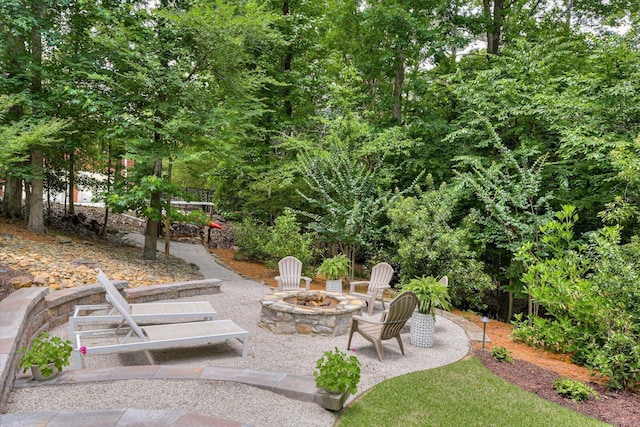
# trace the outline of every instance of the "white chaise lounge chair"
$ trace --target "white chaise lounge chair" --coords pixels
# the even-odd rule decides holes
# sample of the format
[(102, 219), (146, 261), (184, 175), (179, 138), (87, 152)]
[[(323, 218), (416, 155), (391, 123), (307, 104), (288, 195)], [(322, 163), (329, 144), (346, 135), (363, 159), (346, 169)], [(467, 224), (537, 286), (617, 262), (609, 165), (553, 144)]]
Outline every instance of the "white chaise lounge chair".
[(74, 348), (73, 355), (73, 368), (82, 368), (82, 348), (86, 355), (114, 353), (175, 348), (186, 345), (206, 344), (233, 339), (237, 339), (243, 343), (243, 357), (248, 356), (248, 343), (249, 333), (231, 320), (220, 320), (139, 326), (118, 300), (110, 300), (114, 307), (120, 314), (130, 329), (121, 341), (115, 344), (95, 345), (90, 344), (96, 336), (108, 335), (118, 338), (118, 331), (124, 329), (123, 327), (95, 330), (74, 331), (72, 339)]
[(217, 313), (208, 301), (180, 302), (161, 302), (129, 304), (102, 270), (100, 270), (97, 279), (104, 289), (107, 297), (108, 304), (82, 305), (75, 305), (73, 314), (69, 320), (69, 336), (72, 337), (78, 325), (92, 323), (123, 323), (125, 318), (116, 310), (111, 301), (117, 301), (126, 312), (131, 316), (134, 321), (141, 323), (149, 322), (158, 323), (175, 323), (179, 321), (217, 320)]

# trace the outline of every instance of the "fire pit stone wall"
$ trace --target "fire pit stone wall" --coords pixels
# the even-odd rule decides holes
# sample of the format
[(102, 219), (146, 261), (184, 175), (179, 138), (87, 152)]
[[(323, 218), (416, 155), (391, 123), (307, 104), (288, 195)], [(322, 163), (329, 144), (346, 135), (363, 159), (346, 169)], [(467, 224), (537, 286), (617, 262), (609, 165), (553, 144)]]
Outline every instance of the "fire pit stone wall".
[(278, 334), (313, 334), (339, 336), (348, 333), (351, 325), (351, 317), (355, 314), (361, 314), (364, 306), (364, 302), (354, 297), (339, 293), (326, 292), (326, 297), (336, 299), (338, 304), (330, 306), (299, 306), (286, 301), (298, 295), (299, 291), (288, 291), (286, 292), (277, 292), (264, 296), (261, 301), (261, 307), (260, 326)]

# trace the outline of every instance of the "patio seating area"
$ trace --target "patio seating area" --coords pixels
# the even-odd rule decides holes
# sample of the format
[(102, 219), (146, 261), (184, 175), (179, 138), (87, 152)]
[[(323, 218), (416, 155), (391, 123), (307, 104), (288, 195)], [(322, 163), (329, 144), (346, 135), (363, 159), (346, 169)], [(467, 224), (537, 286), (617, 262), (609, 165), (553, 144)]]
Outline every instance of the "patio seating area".
[[(202, 400), (206, 405), (194, 405), (194, 412), (204, 416), (210, 414), (226, 419), (232, 419), (256, 426), (279, 422), (286, 423), (296, 419), (304, 421), (306, 425), (330, 425), (334, 417), (316, 404), (295, 399), (296, 394), (304, 391), (292, 383), (279, 383), (284, 395), (259, 391), (248, 393), (227, 382), (217, 382), (214, 388), (202, 387), (191, 382), (205, 370), (215, 367), (232, 370), (236, 373), (231, 381), (243, 378), (254, 386), (275, 390), (273, 383), (266, 380), (264, 373), (311, 378), (315, 363), (322, 353), (335, 347), (346, 351), (347, 336), (309, 336), (301, 334), (277, 334), (259, 327), (260, 299), (273, 291), (270, 287), (243, 278), (221, 266), (215, 273), (222, 282), (221, 293), (180, 298), (180, 302), (208, 302), (216, 310), (219, 319), (231, 319), (249, 333), (248, 358), (239, 357), (235, 343), (223, 343), (213, 346), (148, 351), (151, 359), (137, 357), (136, 353), (95, 355), (86, 358), (85, 364), (88, 369), (63, 371), (62, 375), (84, 380), (53, 386), (39, 385), (35, 387), (24, 377), (19, 377), (16, 384), (21, 386), (12, 393), (13, 406), (9, 405), (9, 412), (19, 412), (18, 408), (35, 399), (40, 402), (38, 409), (43, 411), (88, 410), (117, 407), (113, 400), (121, 399), (122, 390), (132, 390), (125, 406), (132, 408), (158, 409), (180, 411), (184, 406), (184, 397), (159, 401), (153, 397), (155, 389), (171, 378), (171, 389), (181, 389), (180, 396), (189, 396), (192, 391), (198, 394), (194, 399)], [(432, 349), (424, 349), (406, 345), (404, 357), (395, 346), (385, 347), (385, 363), (379, 360), (375, 347), (369, 342), (359, 341), (354, 350), (362, 366), (362, 378), (358, 388), (359, 393), (390, 377), (452, 363), (464, 357), (469, 352), (469, 337), (465, 329), (454, 322), (439, 316), (437, 323), (437, 341)], [(120, 380), (126, 377), (122, 370), (131, 369), (140, 372), (159, 369), (153, 376), (138, 380)], [(231, 409), (225, 400), (210, 394), (227, 388), (237, 400)], [(66, 337), (69, 325), (63, 325), (51, 331)], [(318, 421), (308, 424), (308, 417), (296, 418), (295, 412), (313, 415)], [(288, 410), (279, 412), (280, 420), (275, 420), (271, 407), (283, 408), (283, 404)], [(100, 373), (109, 371), (108, 383), (100, 383)], [(96, 387), (101, 390), (97, 407), (95, 392)], [(408, 331), (404, 331), (404, 342), (408, 343)], [(148, 387), (141, 387), (140, 381), (150, 383)], [(179, 245), (174, 245), (174, 253), (179, 252)], [(210, 381), (211, 377), (202, 380)]]

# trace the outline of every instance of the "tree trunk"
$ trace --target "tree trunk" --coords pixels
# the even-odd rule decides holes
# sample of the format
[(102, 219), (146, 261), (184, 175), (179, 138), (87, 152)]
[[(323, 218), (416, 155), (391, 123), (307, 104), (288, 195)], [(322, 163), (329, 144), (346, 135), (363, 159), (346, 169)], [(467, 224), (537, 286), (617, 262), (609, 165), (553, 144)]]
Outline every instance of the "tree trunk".
[[(112, 186), (112, 164), (111, 159), (112, 161), (112, 157), (111, 142), (108, 145), (108, 154), (106, 172), (107, 177), (106, 180), (106, 194), (110, 193)], [(109, 213), (109, 209), (106, 203), (106, 200), (102, 200), (104, 201), (105, 211), (104, 215), (103, 226), (100, 233), (101, 237), (105, 235), (107, 229)]]
[[(44, 155), (41, 148), (36, 146), (32, 148), (31, 153), (32, 177), (31, 177), (29, 202), (27, 211), (28, 217), (27, 228), (37, 233), (45, 233), (46, 231), (44, 224), (43, 188), (44, 170)], [(33, 66), (31, 81), (31, 93), (36, 96), (42, 92), (42, 78), (40, 70), (42, 63), (42, 43), (41, 28), (36, 23), (31, 30), (31, 51)], [(35, 0), (32, 4), (35, 17), (42, 18), (43, 13), (42, 4)]]
[[(146, 260), (156, 260), (156, 255), (158, 236), (159, 220), (157, 219), (148, 218), (145, 233), (145, 240), (143, 254), (143, 258)], [(161, 216), (162, 213), (161, 198), (162, 194), (161, 191), (154, 191), (150, 197), (150, 206), (154, 212)], [(154, 175), (161, 178), (162, 172), (162, 163), (161, 159), (155, 160), (154, 169)], [(159, 134), (158, 136), (155, 138), (159, 138)]]
[(42, 234), (46, 233), (46, 229), (44, 225), (43, 184), (43, 176), (44, 172), (43, 163), (44, 157), (42, 151), (36, 150), (31, 154), (31, 158), (33, 169), (31, 183), (31, 190), (29, 208), (29, 213), (27, 227), (31, 231)]
[[(171, 224), (169, 216), (169, 211), (165, 216), (164, 222), (165, 226), (165, 230), (164, 263), (167, 264), (169, 263), (170, 250), (171, 234)], [(170, 185), (172, 178), (172, 165), (173, 163), (171, 159), (169, 159), (167, 175), (167, 180)], [(167, 209), (170, 209), (171, 199), (171, 195), (166, 196)]]
[(145, 232), (145, 237), (143, 253), (143, 259), (148, 260), (156, 260), (156, 254), (158, 235), (158, 226), (159, 222), (148, 217)]
[[(283, 60), (283, 68), (286, 84), (283, 89), (284, 110), (287, 118), (292, 119), (293, 117), (293, 105), (291, 99), (291, 74), (293, 57), (294, 53), (292, 44), (290, 44), (286, 47), (286, 51)], [(290, 15), (289, 0), (284, 0), (282, 10), (282, 15), (287, 18)]]
[(509, 291), (508, 294), (508, 312), (506, 322), (510, 322), (511, 319), (513, 315), (514, 303), (514, 297), (513, 292)]
[(402, 95), (404, 83), (405, 71), (405, 66), (404, 55), (402, 52), (398, 52), (397, 59), (398, 63), (397, 65), (393, 88), (393, 97), (394, 101), (393, 110), (393, 116), (394, 120), (400, 123), (402, 120)]
[(23, 180), (20, 178), (8, 175), (5, 180), (5, 190), (3, 202), (3, 214), (10, 219), (22, 219), (23, 217), (22, 204)]
[(75, 180), (75, 156), (72, 151), (69, 155), (68, 185), (68, 212), (71, 216), (75, 214), (74, 200)]
[(488, 55), (496, 55), (499, 53), (500, 45), (500, 41), (502, 34), (504, 22), (504, 0), (483, 0), (483, 12), (486, 24), (487, 52)]

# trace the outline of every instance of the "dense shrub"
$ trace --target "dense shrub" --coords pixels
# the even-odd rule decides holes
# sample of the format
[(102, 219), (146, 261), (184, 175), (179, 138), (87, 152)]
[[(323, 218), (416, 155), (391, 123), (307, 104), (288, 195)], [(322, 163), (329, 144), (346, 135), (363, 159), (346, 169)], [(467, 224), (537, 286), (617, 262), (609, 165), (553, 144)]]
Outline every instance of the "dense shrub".
[(418, 197), (401, 197), (389, 207), (388, 215), (391, 220), (389, 238), (395, 245), (397, 249), (396, 261), (400, 263), (400, 279), (403, 284), (415, 277), (428, 276), (440, 277), (444, 275), (448, 276), (452, 303), (457, 306), (465, 305), (482, 311), (485, 307), (482, 300), (485, 292), (493, 287), (488, 275), (483, 272), (483, 264), (476, 259), (476, 254), (471, 250), (468, 229), (464, 227), (454, 228), (449, 225), (456, 202), (456, 194), (443, 185), (440, 189), (425, 192)]
[(238, 259), (247, 260), (263, 261), (268, 258), (268, 254), (266, 250), (266, 245), (269, 240), (269, 231), (268, 227), (251, 218), (245, 218), (241, 224), (234, 226), (234, 235), (236, 244), (241, 249), (233, 256)]
[(299, 259), (303, 264), (303, 269), (307, 274), (310, 270), (309, 262), (313, 259), (313, 233), (301, 233), (301, 226), (297, 221), (294, 213), (290, 210), (286, 210), (283, 214), (276, 218), (273, 226), (269, 227), (269, 236), (264, 248), (267, 255), (267, 267), (277, 269), (277, 264), (279, 260), (287, 256), (293, 256)]
[(625, 245), (620, 244), (620, 227), (606, 227), (590, 235), (587, 244), (580, 244), (574, 240), (572, 229), (577, 217), (573, 207), (567, 205), (554, 219), (542, 227), (543, 236), (539, 249), (531, 243), (525, 244), (518, 256), (528, 265), (523, 280), (533, 300), (544, 309), (544, 318), (534, 315), (528, 320), (518, 319), (514, 338), (548, 349), (573, 354), (575, 361), (597, 371), (602, 376), (608, 377), (609, 385), (614, 388), (631, 389), (640, 386), (640, 264), (640, 244), (637, 240)]

